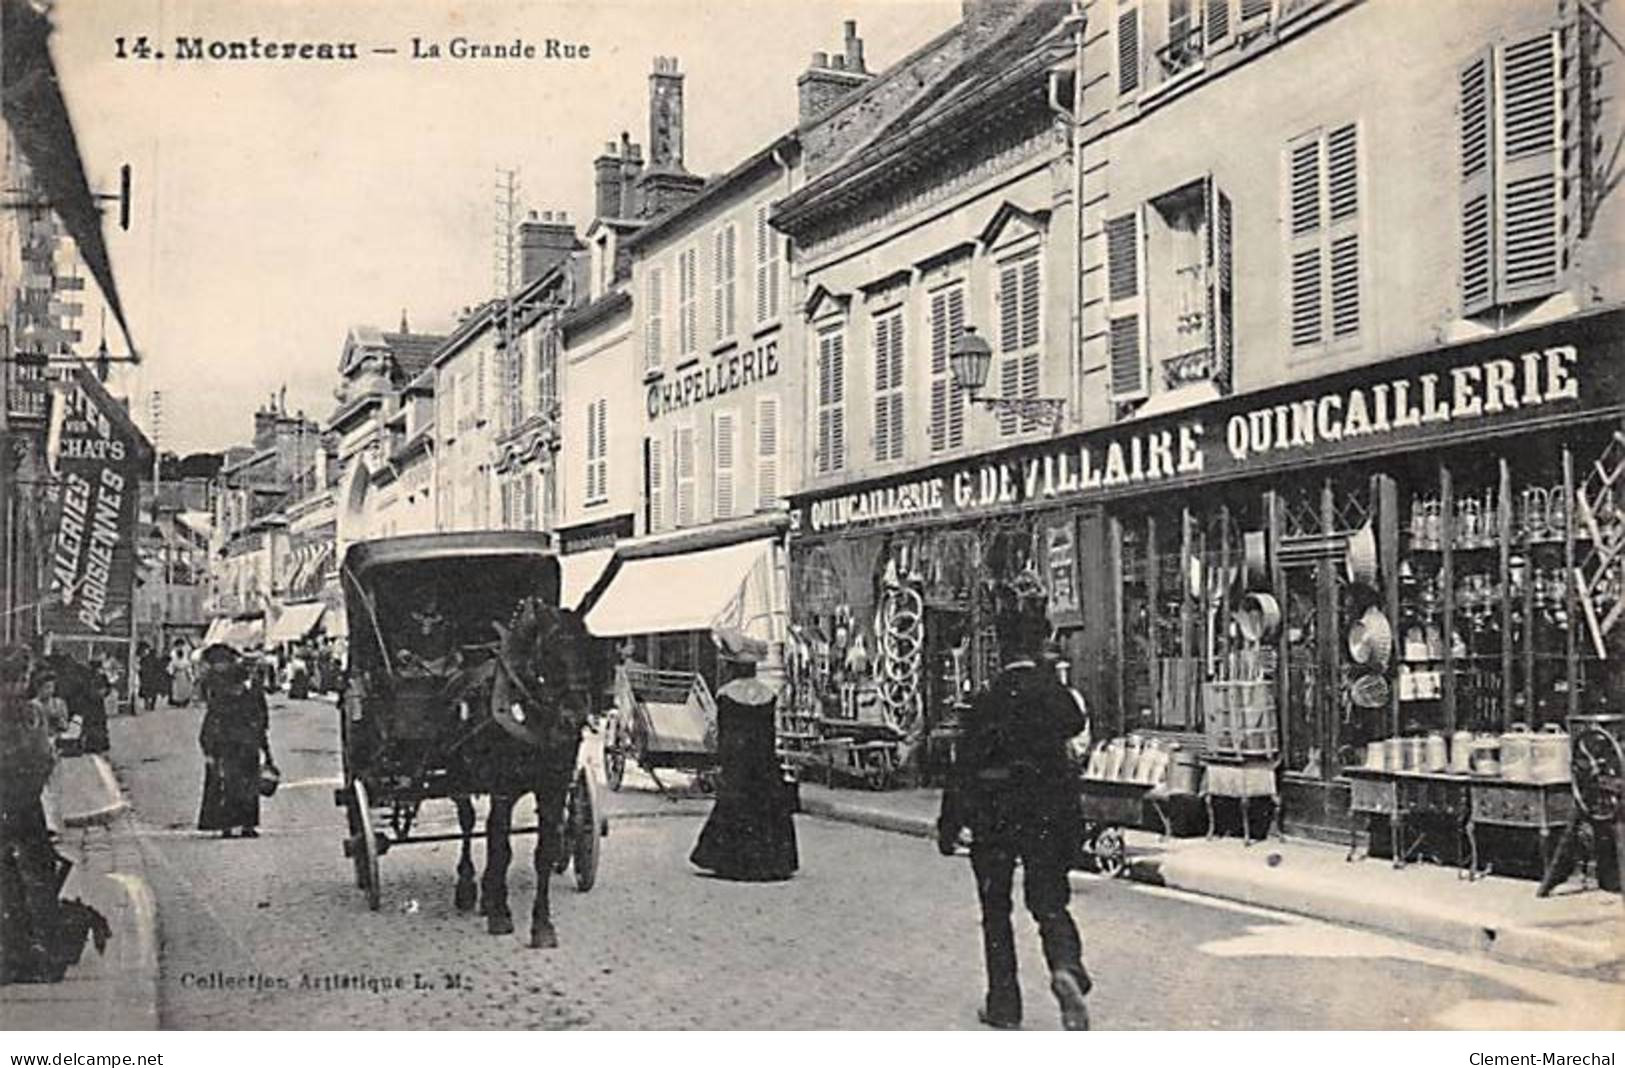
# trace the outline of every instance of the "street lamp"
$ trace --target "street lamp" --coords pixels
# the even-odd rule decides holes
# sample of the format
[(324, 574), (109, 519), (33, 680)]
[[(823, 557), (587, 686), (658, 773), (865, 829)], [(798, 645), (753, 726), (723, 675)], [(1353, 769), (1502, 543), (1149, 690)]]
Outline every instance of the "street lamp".
[(977, 334), (974, 327), (966, 325), (952, 340), (949, 350), (950, 371), (956, 386), (962, 390), (973, 403), (980, 404), (994, 412), (1009, 413), (1025, 421), (1048, 422), (1053, 433), (1059, 431), (1066, 403), (1060, 398), (1038, 397), (990, 397), (978, 395), (986, 384), (992, 361), (992, 353), (989, 344)]

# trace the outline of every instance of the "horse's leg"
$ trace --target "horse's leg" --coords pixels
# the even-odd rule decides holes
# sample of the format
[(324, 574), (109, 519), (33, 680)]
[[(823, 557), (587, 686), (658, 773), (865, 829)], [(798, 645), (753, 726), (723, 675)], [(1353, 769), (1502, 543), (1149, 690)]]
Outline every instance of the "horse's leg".
[(461, 849), (456, 868), (457, 880), (455, 895), (455, 907), (460, 912), (468, 912), (476, 905), (477, 889), (471, 845), (476, 819), (475, 809), (471, 796), (457, 796), (453, 798), (461, 834)]
[(513, 933), (514, 927), (507, 900), (507, 874), (511, 859), (510, 828), (515, 798), (511, 796), (492, 795), (487, 820), (487, 833), (486, 864), (481, 883), (481, 898), (482, 910), (487, 917), (489, 933), (499, 935)]
[(550, 911), (550, 881), (555, 869), (555, 862), (562, 856), (564, 845), (566, 795), (573, 778), (573, 762), (561, 766), (544, 759), (539, 763), (535, 791), (538, 830), (534, 858), (537, 886), (532, 915), (531, 943), (532, 948), (557, 948), (558, 942)]

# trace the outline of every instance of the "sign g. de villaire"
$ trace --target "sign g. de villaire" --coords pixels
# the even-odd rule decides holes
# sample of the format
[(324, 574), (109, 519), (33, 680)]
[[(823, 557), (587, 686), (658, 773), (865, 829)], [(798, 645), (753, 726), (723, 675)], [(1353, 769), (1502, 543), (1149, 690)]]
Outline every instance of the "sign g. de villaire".
[(1185, 415), (1078, 434), (1069, 440), (1034, 445), (920, 471), (878, 485), (799, 499), (791, 517), (794, 527), (807, 535), (1038, 504), (1078, 502), (1267, 473), (1284, 468), (1436, 445), (1625, 410), (1625, 346), (1618, 331), (1606, 332), (1625, 317), (1613, 314), (1519, 336), (1515, 351), (1496, 350), (1507, 338), (1394, 361), (1295, 386), (1234, 398)]

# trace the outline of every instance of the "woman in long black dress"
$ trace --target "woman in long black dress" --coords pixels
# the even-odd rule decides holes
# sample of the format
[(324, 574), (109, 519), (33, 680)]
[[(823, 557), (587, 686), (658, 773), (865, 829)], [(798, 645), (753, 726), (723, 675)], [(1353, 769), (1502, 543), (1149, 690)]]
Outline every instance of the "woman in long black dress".
[(254, 675), (234, 650), (218, 644), (205, 651), (205, 662), (210, 665), (201, 685), (207, 707), (198, 738), (205, 757), (206, 771), (198, 824), (200, 830), (221, 832), (221, 837), (256, 837), (259, 818), (259, 779), (261, 754), (269, 764), (271, 757), (268, 740), (268, 711), (264, 695)]
[(739, 676), (717, 691), (718, 753), (721, 770), (715, 803), (690, 858), (692, 863), (722, 878), (746, 881), (788, 880), (797, 870), (799, 862), (793, 817), (794, 799), (784, 781), (776, 751), (776, 692), (754, 677), (754, 666), (761, 653), (760, 644), (738, 634), (722, 634), (723, 655), (739, 664)]

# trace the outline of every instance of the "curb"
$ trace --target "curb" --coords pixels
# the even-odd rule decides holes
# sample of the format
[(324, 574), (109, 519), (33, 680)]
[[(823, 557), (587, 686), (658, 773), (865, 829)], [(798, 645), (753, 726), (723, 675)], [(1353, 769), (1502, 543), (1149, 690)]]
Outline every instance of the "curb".
[(156, 898), (143, 875), (115, 872), (107, 875), (126, 895), (133, 918), (135, 959), (133, 968), (121, 974), (120, 985), (128, 990), (132, 996), (115, 998), (115, 1006), (104, 1026), (105, 1030), (155, 1031), (159, 1026), (158, 1008), (160, 975), (159, 952), (159, 924)]
[(88, 826), (107, 826), (130, 808), (110, 764), (101, 754), (90, 754), (88, 758), (93, 763), (102, 782), (107, 796), (114, 798), (112, 802), (99, 808), (80, 813), (64, 814), (62, 821), (65, 828), (80, 828)]
[[(1231, 873), (1202, 870), (1202, 866), (1174, 857), (1130, 857), (1124, 876), (1135, 883), (1171, 889), (1439, 945), (1452, 950), (1564, 973), (1595, 977), (1600, 970), (1620, 967), (1621, 951), (1591, 940), (1524, 926), (1501, 926), (1422, 907), (1397, 906), (1376, 918), (1364, 903), (1319, 887), (1269, 886)], [(935, 835), (935, 822), (927, 817), (905, 815), (819, 798), (803, 798), (800, 812), (818, 818), (928, 839)], [(1074, 871), (1071, 879), (1076, 888), (1100, 877)]]

